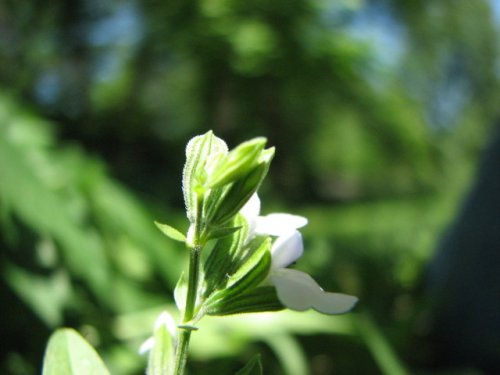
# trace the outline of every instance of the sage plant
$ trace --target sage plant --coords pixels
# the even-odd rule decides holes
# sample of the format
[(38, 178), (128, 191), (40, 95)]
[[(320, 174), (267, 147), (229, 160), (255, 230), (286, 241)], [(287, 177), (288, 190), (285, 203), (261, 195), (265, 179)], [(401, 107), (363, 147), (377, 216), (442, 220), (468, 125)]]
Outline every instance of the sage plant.
[(174, 296), (182, 320), (176, 325), (168, 313), (162, 313), (157, 321), (152, 338), (146, 341), (141, 350), (149, 352), (148, 375), (166, 374), (179, 375), (184, 374), (191, 335), (200, 319), (207, 315), (220, 316), (235, 314), (276, 311), (286, 308), (299, 311), (313, 309), (326, 314), (340, 314), (348, 311), (357, 303), (357, 298), (349, 295), (326, 292), (307, 273), (288, 267), (303, 254), (302, 236), (298, 230), (307, 224), (307, 218), (283, 213), (260, 216), (260, 202), (257, 192), (268, 171), (275, 152), (275, 148), (265, 148), (266, 138), (256, 138), (243, 143), (230, 151), (225, 142), (210, 131), (190, 140), (186, 148), (186, 161), (183, 172), (182, 186), (189, 228), (185, 235), (169, 225), (156, 223), (160, 230), (171, 239), (184, 242), (189, 255), (189, 264), (187, 272), (182, 274), (175, 289)]

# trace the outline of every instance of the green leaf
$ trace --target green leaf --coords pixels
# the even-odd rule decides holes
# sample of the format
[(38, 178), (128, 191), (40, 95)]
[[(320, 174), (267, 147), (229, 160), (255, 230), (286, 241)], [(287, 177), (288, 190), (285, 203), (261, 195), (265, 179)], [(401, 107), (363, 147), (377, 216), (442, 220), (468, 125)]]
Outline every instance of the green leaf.
[(190, 222), (194, 223), (201, 208), (200, 203), (207, 189), (206, 185), (207, 173), (217, 161), (227, 153), (227, 146), (223, 140), (213, 135), (212, 130), (203, 135), (197, 136), (191, 139), (188, 143), (186, 149), (186, 162), (184, 166), (182, 184), (185, 203), (187, 211), (187, 216)]
[(90, 345), (74, 329), (64, 328), (56, 331), (51, 337), (48, 344), (45, 355), (42, 375), (109, 375), (109, 373), (100, 357)]
[(209, 178), (208, 185), (210, 188), (221, 186), (232, 182), (240, 178), (250, 170), (253, 169), (258, 162), (260, 153), (263, 151), (265, 144), (267, 140), (261, 136), (248, 141), (244, 142), (231, 151), (223, 158), (221, 158), (219, 163), (215, 167), (213, 173)]
[(182, 242), (186, 242), (186, 238), (184, 234), (183, 234), (178, 230), (173, 227), (166, 224), (164, 224), (154, 221), (155, 225), (160, 229), (160, 231), (168, 237), (176, 241)]
[(245, 366), (234, 375), (262, 375), (263, 371), (261, 362), (261, 358), (260, 354), (257, 354), (249, 360)]
[[(62, 189), (75, 189), (72, 183), (58, 189), (54, 188), (54, 184), (45, 179), (41, 175), (55, 175), (57, 179), (66, 180), (67, 176), (58, 176), (51, 168), (43, 169), (32, 160), (44, 160), (51, 165), (61, 166), (60, 162), (69, 156), (61, 152), (56, 154), (56, 158), (51, 159), (41, 150), (24, 148), (15, 142), (15, 138), (2, 135), (4, 130), (0, 130), (0, 193), (2, 204), (2, 209), (9, 209), (4, 214), (10, 211), (25, 225), (36, 233), (42, 234), (55, 240), (58, 244), (67, 267), (75, 277), (83, 280), (90, 288), (104, 303), (109, 302), (109, 296), (106, 292), (106, 286), (110, 286), (109, 279), (110, 273), (109, 260), (105, 253), (105, 246), (95, 227), (83, 225), (71, 209), (74, 202), (67, 199), (66, 194), (61, 194)], [(16, 124), (16, 128), (21, 129), (24, 119), (5, 119), (0, 116), (0, 122)], [(83, 196), (78, 196), (77, 202), (84, 202)], [(0, 99), (0, 115), (3, 110)], [(88, 266), (90, 259), (93, 267)], [(82, 175), (87, 172), (81, 171)], [(89, 208), (84, 204), (85, 209)]]

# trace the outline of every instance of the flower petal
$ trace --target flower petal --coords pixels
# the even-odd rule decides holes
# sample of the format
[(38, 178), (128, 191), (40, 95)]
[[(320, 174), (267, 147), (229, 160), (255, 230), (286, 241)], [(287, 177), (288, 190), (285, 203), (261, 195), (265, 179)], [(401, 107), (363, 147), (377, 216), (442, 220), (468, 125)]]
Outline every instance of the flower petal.
[(320, 312), (327, 314), (340, 314), (349, 311), (357, 301), (356, 297), (341, 294), (324, 292), (322, 289), (311, 276), (303, 272), (291, 269), (279, 269), (271, 272), (270, 279), (276, 288), (278, 297), (281, 303), (292, 310), (303, 311), (312, 308)]
[(249, 238), (254, 235), (257, 223), (258, 216), (260, 212), (261, 203), (257, 193), (254, 193), (247, 202), (241, 209), (239, 213), (243, 215), (249, 226), (249, 232), (248, 236)]
[(304, 226), (309, 222), (305, 217), (283, 213), (274, 213), (265, 216), (261, 216), (257, 218), (257, 222), (255, 231), (256, 233), (272, 235), (273, 236), (281, 236), (289, 233), (295, 231), (295, 230)]
[(302, 237), (300, 233), (296, 230), (286, 235), (282, 236), (277, 239), (274, 243), (271, 250), (272, 260), (272, 268), (277, 269), (286, 267), (298, 259), (303, 253), (303, 246)]

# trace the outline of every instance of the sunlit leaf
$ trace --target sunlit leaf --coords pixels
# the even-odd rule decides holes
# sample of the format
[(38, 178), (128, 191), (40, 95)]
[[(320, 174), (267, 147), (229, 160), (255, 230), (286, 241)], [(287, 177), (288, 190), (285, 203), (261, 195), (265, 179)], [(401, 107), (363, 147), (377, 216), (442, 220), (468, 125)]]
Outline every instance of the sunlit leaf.
[(163, 233), (168, 237), (176, 241), (182, 242), (186, 242), (186, 237), (180, 231), (169, 225), (160, 223), (155, 221), (155, 224), (160, 230)]
[(90, 345), (74, 329), (64, 328), (55, 332), (50, 338), (44, 359), (43, 371), (42, 375), (109, 375), (109, 373), (100, 357)]

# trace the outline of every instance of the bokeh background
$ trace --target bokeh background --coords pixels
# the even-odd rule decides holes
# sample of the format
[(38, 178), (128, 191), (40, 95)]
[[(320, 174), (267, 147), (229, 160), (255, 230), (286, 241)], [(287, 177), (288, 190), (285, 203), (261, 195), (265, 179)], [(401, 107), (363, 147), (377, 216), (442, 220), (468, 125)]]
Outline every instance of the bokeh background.
[(253, 136), (265, 136), (278, 152), (261, 193), (264, 213), (284, 211), (308, 216), (309, 224), (303, 231), (307, 251), (296, 267), (311, 273), (325, 289), (358, 295), (361, 301), (352, 314), (329, 318), (313, 312), (208, 319), (194, 336), (190, 374), (232, 374), (257, 352), (262, 353), (265, 374), (500, 374), (500, 143), (498, 130), (500, 118), (500, 0), (276, 0), (272, 1), (210, 0), (159, 1), (153, 0), (55, 0), (25, 1), (1, 0), (0, 11), (0, 373), (16, 375), (39, 373), (46, 341), (55, 327), (76, 327), (96, 347), (114, 374), (143, 374), (146, 359), (137, 354), (138, 345), (150, 334), (157, 312), (173, 306), (171, 294), (185, 260), (184, 248), (162, 236), (153, 225), (153, 219), (186, 229), (180, 183), (186, 142), (193, 136), (212, 129), (232, 147)]

